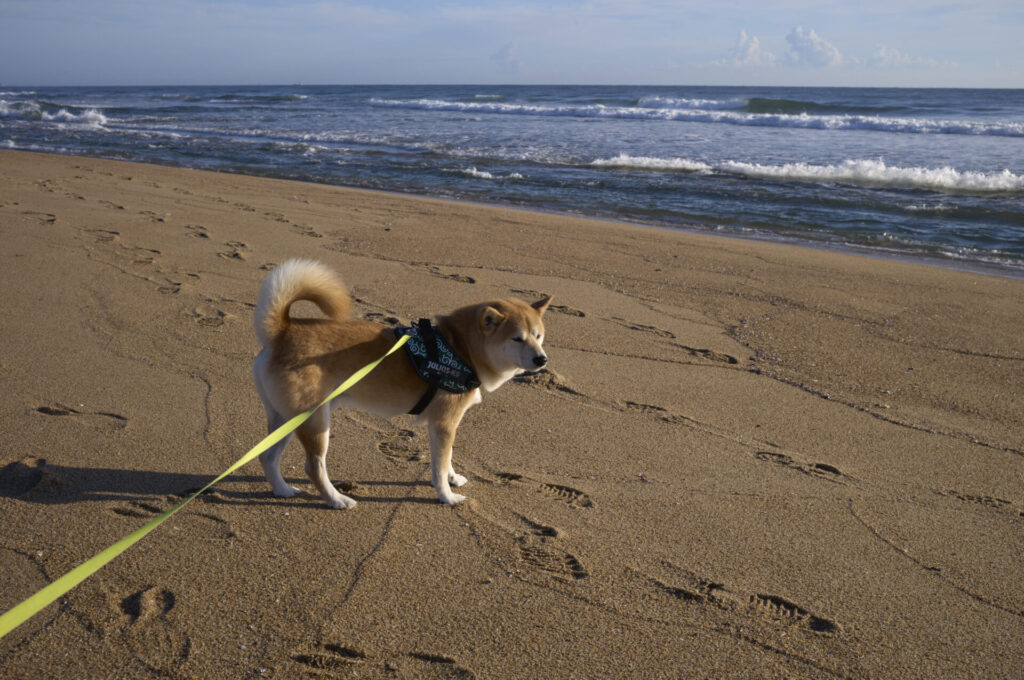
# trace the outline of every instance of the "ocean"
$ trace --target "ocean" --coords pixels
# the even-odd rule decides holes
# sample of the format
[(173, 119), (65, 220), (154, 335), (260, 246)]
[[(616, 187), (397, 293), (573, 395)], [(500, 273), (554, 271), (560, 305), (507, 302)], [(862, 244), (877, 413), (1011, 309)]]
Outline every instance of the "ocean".
[(676, 228), (898, 256), (1024, 277), (1024, 90), (586, 86), (294, 86), (238, 87), (0, 88), (0, 147), (137, 161), (498, 204)]

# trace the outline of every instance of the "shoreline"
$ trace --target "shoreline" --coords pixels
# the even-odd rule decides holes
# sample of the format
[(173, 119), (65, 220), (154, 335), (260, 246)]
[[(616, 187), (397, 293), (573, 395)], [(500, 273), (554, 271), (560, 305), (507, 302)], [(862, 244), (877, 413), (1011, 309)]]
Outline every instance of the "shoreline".
[(257, 463), (244, 466), (60, 600), (0, 641), (0, 665), (11, 678), (92, 677), (460, 677), (756, 677), (920, 679), (1014, 676), (1024, 644), (1024, 589), (1017, 574), (1024, 555), (1024, 283), (1016, 279), (678, 230), (308, 183), (74, 156), (2, 150), (0, 154), (0, 335), (0, 571), (2, 612), (199, 489), (265, 435), (267, 423), (250, 378), (257, 345), (251, 325), (258, 286), (269, 270), (289, 257), (317, 258), (341, 273), (353, 297), (352, 317), (392, 325), (491, 298), (555, 296), (545, 316), (548, 368), (511, 381), (466, 414), (455, 441), (454, 468), (469, 479), (461, 506), (441, 507), (429, 482), (429, 435), (406, 415), (387, 420), (341, 407), (333, 412), (328, 464), (331, 480), (360, 503), (353, 511), (328, 511), (306, 478), (298, 443), (284, 452), (282, 472), (303, 493), (287, 499), (273, 497)]
[(1024, 280), (1024, 262), (1016, 265), (970, 260), (958, 260), (954, 257), (931, 253), (911, 253), (879, 246), (861, 245), (815, 238), (754, 232), (746, 234), (724, 228), (705, 228), (695, 225), (681, 225), (629, 219), (606, 215), (561, 210), (535, 205), (483, 201), (394, 190), (369, 188), (339, 183), (318, 182), (314, 180), (288, 177), (282, 175), (239, 172), (225, 169), (206, 169), (153, 161), (127, 160), (62, 152), (14, 149), (0, 149), (6, 151), (86, 158), (198, 171), (293, 182), (380, 194), (466, 204), (499, 209), (519, 210), (555, 216), (598, 221), (699, 235), (714, 236), (745, 241), (772, 243), (810, 249), (935, 267), (984, 275)]

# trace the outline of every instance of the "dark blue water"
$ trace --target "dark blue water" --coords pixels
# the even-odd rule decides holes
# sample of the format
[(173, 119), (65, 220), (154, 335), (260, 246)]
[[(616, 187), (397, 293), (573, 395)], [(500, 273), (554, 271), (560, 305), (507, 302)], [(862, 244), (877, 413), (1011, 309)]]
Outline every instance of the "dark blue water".
[(795, 88), (478, 86), (288, 86), (280, 87), (28, 88), (0, 92), (0, 147), (97, 156), (529, 207), (662, 225), (938, 258), (967, 265), (993, 265), (1012, 275), (1024, 274), (1024, 90), (978, 90)]

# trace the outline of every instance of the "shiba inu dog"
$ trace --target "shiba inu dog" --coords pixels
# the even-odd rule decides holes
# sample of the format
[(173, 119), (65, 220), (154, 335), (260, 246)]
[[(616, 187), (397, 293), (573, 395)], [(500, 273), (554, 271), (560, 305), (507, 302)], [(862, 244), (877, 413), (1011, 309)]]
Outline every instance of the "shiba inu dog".
[[(491, 392), (519, 373), (541, 369), (547, 362), (542, 317), (551, 300), (550, 296), (531, 304), (515, 299), (494, 300), (460, 308), (436, 319), (436, 334), (449, 349), (448, 356), (461, 360), (475, 380), (460, 394), (423, 380), (404, 348), (389, 356), (365, 378), (311, 416), (295, 432), (306, 453), (305, 471), (328, 506), (335, 508), (353, 508), (357, 502), (339, 492), (329, 481), (326, 465), (330, 425), (330, 407), (342, 404), (387, 417), (421, 410), (415, 424), (426, 422), (429, 432), (432, 481), (441, 503), (453, 505), (466, 499), (450, 490), (468, 481), (452, 468), (452, 448), (455, 432), (467, 408), (481, 402), (481, 392)], [(294, 259), (284, 262), (268, 275), (261, 286), (253, 324), (262, 348), (253, 364), (254, 383), (266, 411), (269, 432), (320, 402), (343, 380), (390, 349), (397, 339), (396, 330), (377, 323), (348, 319), (351, 301), (343, 282), (326, 266), (311, 260)], [(291, 497), (300, 491), (286, 483), (280, 472), (280, 459), (290, 435), (259, 456), (261, 465), (276, 497)], [(290, 318), (290, 306), (299, 299), (313, 302), (327, 318)]]

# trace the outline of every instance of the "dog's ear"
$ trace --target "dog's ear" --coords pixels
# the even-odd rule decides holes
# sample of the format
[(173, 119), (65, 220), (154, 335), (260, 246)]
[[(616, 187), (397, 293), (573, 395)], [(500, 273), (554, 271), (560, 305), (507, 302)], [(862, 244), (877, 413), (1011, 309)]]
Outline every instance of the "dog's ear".
[(492, 306), (488, 306), (482, 310), (480, 317), (480, 326), (485, 335), (492, 333), (505, 321), (506, 316)]
[(543, 299), (533, 303), (531, 305), (538, 313), (539, 315), (543, 315), (544, 311), (545, 311), (552, 300), (554, 296), (548, 295)]

